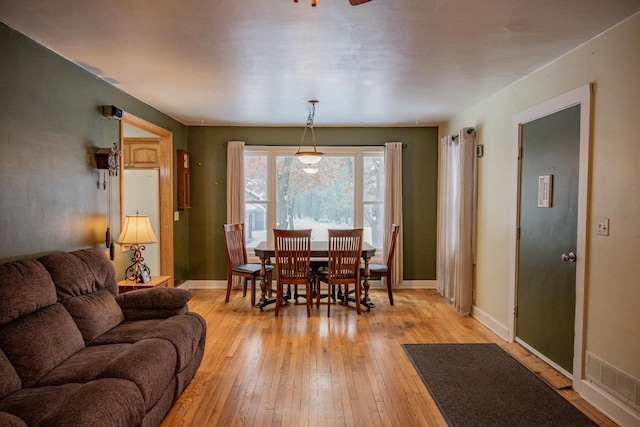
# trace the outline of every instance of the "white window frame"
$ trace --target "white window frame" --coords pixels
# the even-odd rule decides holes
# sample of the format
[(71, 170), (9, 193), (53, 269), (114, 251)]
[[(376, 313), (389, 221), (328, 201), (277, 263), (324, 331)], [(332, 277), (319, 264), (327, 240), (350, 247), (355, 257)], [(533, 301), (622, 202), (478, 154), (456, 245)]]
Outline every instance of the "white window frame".
[[(318, 146), (317, 150), (324, 153), (326, 157), (335, 156), (354, 156), (354, 228), (362, 228), (364, 219), (364, 205), (380, 204), (384, 207), (384, 200), (363, 202), (363, 157), (384, 155), (384, 146)], [(276, 156), (294, 156), (299, 146), (265, 146), (245, 145), (245, 155), (258, 154), (267, 156), (267, 184), (268, 188), (266, 200), (257, 202), (266, 206), (267, 217), (266, 226), (268, 231), (273, 230), (276, 226), (276, 179)], [(377, 248), (376, 254), (370, 262), (381, 263), (383, 248)], [(253, 263), (259, 260), (250, 248), (248, 255)], [(267, 232), (267, 239), (269, 243), (273, 240), (273, 233)], [(322, 167), (323, 158), (317, 167)], [(256, 201), (245, 201), (245, 203), (256, 203)]]

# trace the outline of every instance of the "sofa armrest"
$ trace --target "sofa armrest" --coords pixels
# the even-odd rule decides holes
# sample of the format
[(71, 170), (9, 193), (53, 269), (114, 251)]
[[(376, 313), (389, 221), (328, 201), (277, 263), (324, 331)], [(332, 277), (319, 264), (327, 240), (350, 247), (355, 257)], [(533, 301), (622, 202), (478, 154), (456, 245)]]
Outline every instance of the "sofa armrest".
[(126, 320), (135, 320), (165, 318), (188, 312), (188, 302), (191, 297), (190, 291), (184, 289), (170, 288), (149, 288), (122, 293), (117, 296), (116, 300), (123, 312)]

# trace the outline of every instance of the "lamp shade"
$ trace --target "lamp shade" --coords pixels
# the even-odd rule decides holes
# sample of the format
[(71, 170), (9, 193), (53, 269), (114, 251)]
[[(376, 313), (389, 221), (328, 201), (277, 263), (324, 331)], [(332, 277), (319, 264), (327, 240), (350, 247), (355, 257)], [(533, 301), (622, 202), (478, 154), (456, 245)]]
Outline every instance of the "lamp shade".
[(308, 165), (308, 167), (303, 168), (303, 171), (308, 174), (314, 174), (318, 172), (319, 168), (311, 166), (313, 165)]
[(124, 244), (134, 244), (153, 243), (158, 242), (158, 240), (152, 229), (148, 215), (141, 215), (137, 213), (134, 215), (128, 215), (126, 216), (124, 225), (121, 233), (117, 240), (117, 243)]
[(323, 153), (315, 151), (308, 151), (304, 152), (299, 150), (296, 154), (297, 157), (302, 163), (307, 164), (315, 164), (319, 162), (322, 158), (323, 157)]

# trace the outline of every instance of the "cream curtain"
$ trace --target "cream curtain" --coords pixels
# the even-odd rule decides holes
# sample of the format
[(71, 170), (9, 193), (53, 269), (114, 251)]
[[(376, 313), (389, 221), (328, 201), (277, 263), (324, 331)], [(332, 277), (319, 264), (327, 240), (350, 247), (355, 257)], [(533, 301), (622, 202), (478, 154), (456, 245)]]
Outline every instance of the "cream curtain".
[[(227, 147), (227, 223), (241, 223), (245, 222), (244, 189), (244, 141), (229, 141)], [(238, 276), (233, 276), (232, 288), (241, 288), (243, 279)]]
[(383, 256), (386, 261), (388, 248), (390, 241), (392, 224), (396, 224), (400, 226), (399, 233), (397, 239), (393, 262), (392, 277), (392, 287), (401, 284), (403, 280), (403, 247), (402, 200), (402, 143), (398, 142), (390, 142), (385, 144), (385, 211), (384, 215), (385, 233), (385, 243)]
[(244, 141), (229, 141), (227, 148), (227, 223), (243, 223), (245, 219), (244, 192)]
[(439, 159), (438, 231), (438, 255), (437, 274), (439, 293), (452, 302), (458, 312), (464, 315), (470, 315), (472, 301), (476, 206), (476, 131), (472, 128), (462, 128), (459, 135), (443, 137), (440, 142)]

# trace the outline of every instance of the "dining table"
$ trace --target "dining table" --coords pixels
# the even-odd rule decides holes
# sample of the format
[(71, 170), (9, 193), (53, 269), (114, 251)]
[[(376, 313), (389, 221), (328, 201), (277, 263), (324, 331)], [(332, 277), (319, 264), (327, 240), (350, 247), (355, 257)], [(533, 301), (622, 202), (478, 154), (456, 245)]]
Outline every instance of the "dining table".
[[(266, 281), (266, 265), (271, 264), (271, 258), (275, 256), (275, 242), (261, 241), (255, 248), (255, 255), (261, 260), (260, 284), (261, 292), (261, 296), (255, 307), (263, 311), (266, 306), (275, 302), (275, 298), (268, 298), (269, 287)], [(362, 242), (361, 256), (363, 260), (364, 270), (362, 285), (364, 289), (364, 294), (361, 303), (368, 311), (376, 305), (369, 299), (369, 279), (370, 275), (369, 268), (369, 261), (374, 256), (377, 249), (367, 242)], [(319, 261), (328, 261), (329, 241), (314, 241), (311, 242), (310, 255), (313, 264)]]

